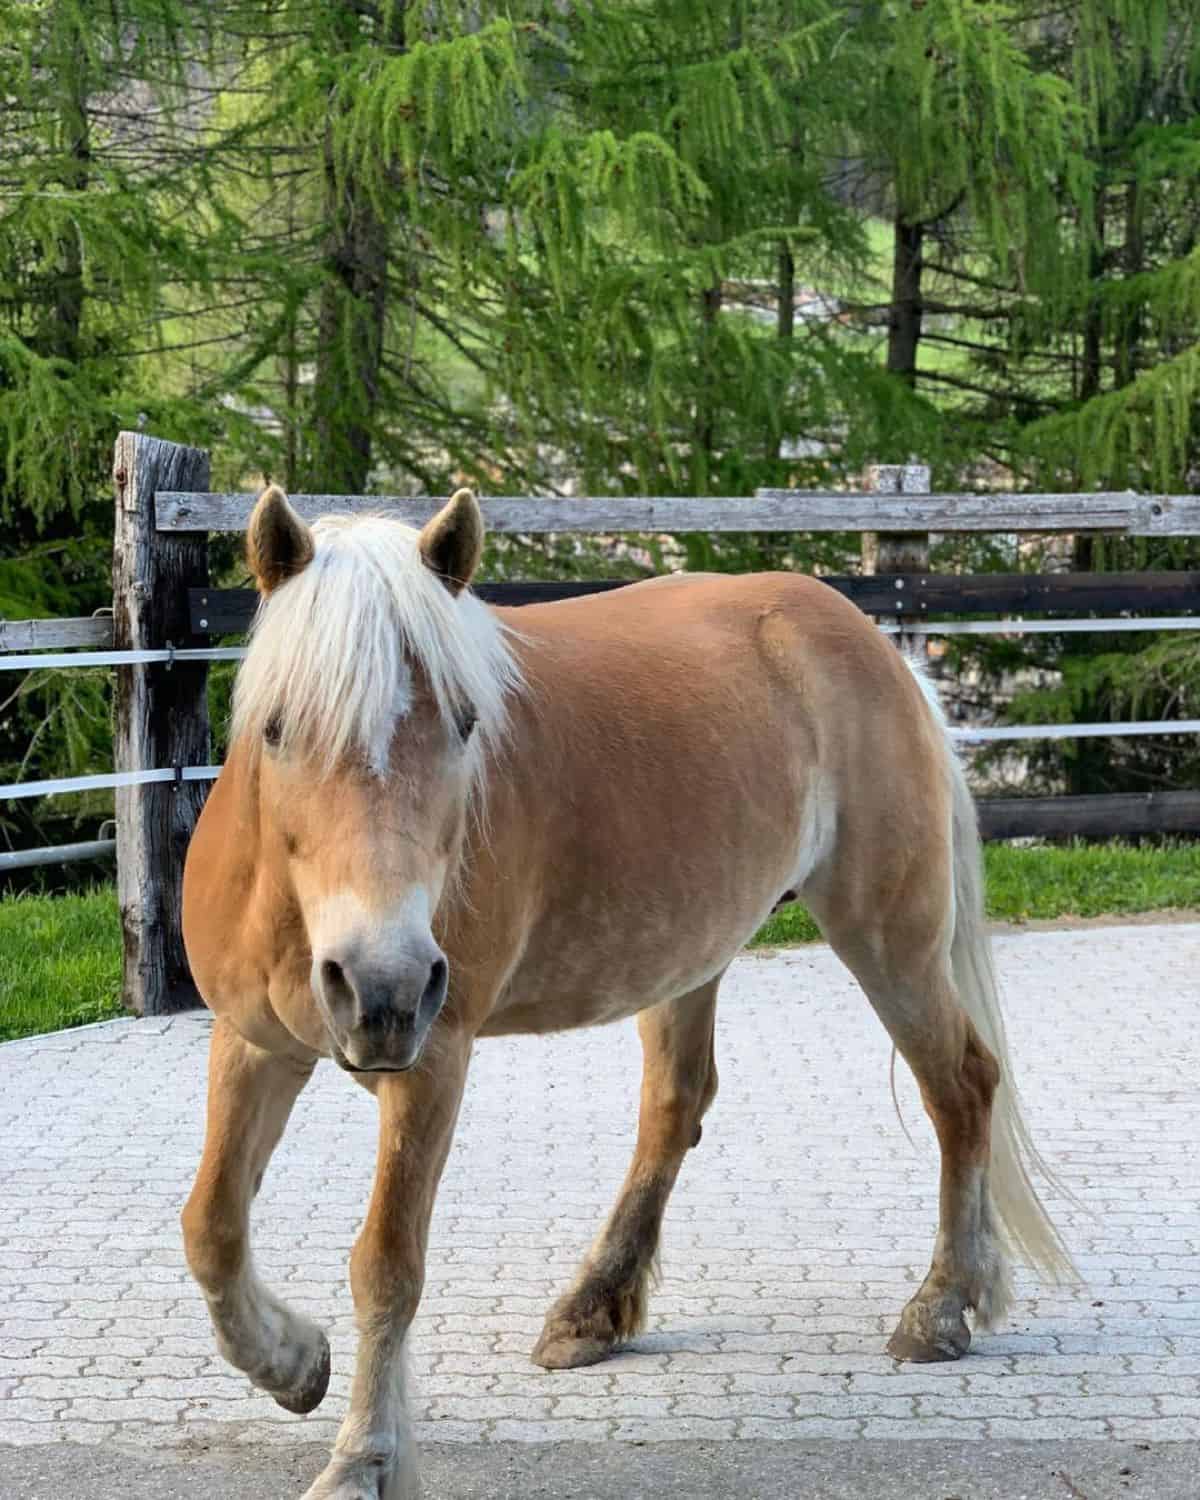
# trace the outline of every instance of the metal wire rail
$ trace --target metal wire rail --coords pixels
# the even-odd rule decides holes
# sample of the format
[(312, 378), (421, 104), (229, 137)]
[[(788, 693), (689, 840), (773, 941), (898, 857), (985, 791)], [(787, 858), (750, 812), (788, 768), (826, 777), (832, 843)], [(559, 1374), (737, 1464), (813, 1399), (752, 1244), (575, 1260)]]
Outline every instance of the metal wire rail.
[[(1200, 630), (1200, 616), (1099, 619), (1086, 618), (1057, 620), (996, 620), (898, 623), (886, 620), (877, 626), (883, 634), (934, 637), (965, 635), (1008, 635), (1074, 633), (1114, 633)], [(105, 667), (197, 661), (236, 661), (245, 657), (246, 647), (168, 648), (161, 649), (74, 651), (0, 655), (0, 671), (24, 671), (48, 668)]]
[[(1200, 616), (1109, 620), (928, 622), (901, 625), (888, 622), (878, 627), (883, 633), (932, 636), (1131, 630), (1200, 629)], [(951, 739), (964, 743), (1012, 742), (1200, 733), (1200, 719), (1181, 720), (1127, 721), (1099, 724), (1046, 724), (1015, 726), (950, 728)], [(203, 661), (238, 661), (246, 655), (245, 647), (168, 648), (158, 649), (59, 652), (0, 656), (0, 670), (35, 670), (42, 668), (121, 666)], [(222, 767), (211, 765), (148, 769), (5, 784), (0, 784), (0, 800), (11, 800), (159, 783), (214, 780)]]

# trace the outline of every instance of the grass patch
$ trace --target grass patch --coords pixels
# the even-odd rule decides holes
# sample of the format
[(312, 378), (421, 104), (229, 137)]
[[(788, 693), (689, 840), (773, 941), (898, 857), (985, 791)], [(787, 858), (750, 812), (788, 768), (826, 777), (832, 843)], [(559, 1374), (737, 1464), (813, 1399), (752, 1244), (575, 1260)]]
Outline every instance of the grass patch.
[(1047, 919), (1132, 914), (1171, 909), (1200, 907), (1200, 842), (1152, 847), (1113, 844), (1090, 844), (1028, 849), (999, 844), (985, 848), (989, 916), (1003, 920)]
[[(58, 896), (23, 895), (0, 899), (0, 1041), (119, 1016), (120, 928), (113, 886), (99, 885), (85, 892)], [(1173, 909), (1200, 909), (1200, 843), (1144, 847), (1113, 844), (1021, 848), (998, 844), (985, 848), (989, 917), (1014, 921), (1133, 914)], [(807, 911), (793, 904), (772, 917), (757, 934), (751, 946), (781, 946), (815, 941), (821, 936)]]
[[(1112, 844), (1024, 847), (999, 844), (985, 846), (988, 917), (1010, 921), (1135, 914), (1177, 908), (1200, 908), (1200, 843), (1146, 847)], [(757, 934), (752, 946), (778, 946), (814, 941), (820, 936), (813, 920), (801, 906), (790, 906), (775, 914)]]
[(119, 998), (121, 938), (114, 886), (100, 884), (89, 891), (60, 896), (24, 894), (0, 900), (0, 1041), (65, 1028), (121, 1015)]

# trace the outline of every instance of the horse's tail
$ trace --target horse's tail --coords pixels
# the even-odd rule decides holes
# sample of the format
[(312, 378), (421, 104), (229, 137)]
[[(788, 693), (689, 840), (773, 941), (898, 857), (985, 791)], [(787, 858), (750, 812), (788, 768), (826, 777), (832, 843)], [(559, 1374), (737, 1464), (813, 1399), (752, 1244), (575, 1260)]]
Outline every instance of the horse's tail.
[[(1031, 1174), (1037, 1173), (1049, 1187), (1069, 1198), (1034, 1146), (1022, 1113), (1015, 1084), (985, 916), (982, 853), (974, 801), (949, 735), (945, 740), (953, 800), (954, 924), (951, 954), (952, 971), (960, 1003), (1000, 1067), (1000, 1081), (992, 1105), (989, 1186), (996, 1225), (1012, 1250), (1055, 1281), (1078, 1279), (1079, 1274), (1034, 1185)], [(930, 705), (945, 729), (945, 720), (934, 689), (918, 667), (915, 672)]]

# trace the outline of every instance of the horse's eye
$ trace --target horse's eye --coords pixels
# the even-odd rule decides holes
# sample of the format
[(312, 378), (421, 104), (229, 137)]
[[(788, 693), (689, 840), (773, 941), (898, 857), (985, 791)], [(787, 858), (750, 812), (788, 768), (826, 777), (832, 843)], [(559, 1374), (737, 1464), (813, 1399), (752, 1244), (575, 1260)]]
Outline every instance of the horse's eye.
[(263, 737), (266, 744), (272, 748), (277, 748), (280, 743), (282, 731), (280, 719), (276, 716), (268, 720), (263, 729)]
[(477, 716), (473, 711), (465, 710), (458, 715), (456, 726), (461, 740), (464, 744), (468, 742), (477, 724)]

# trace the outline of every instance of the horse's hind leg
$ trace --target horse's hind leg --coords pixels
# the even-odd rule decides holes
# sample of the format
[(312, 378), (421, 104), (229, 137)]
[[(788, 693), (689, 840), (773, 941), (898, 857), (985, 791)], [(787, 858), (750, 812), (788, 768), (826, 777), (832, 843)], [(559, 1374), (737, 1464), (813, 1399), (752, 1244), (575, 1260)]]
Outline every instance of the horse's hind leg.
[(210, 1048), (206, 1139), (194, 1187), (181, 1216), (188, 1263), (207, 1300), (221, 1354), (284, 1407), (296, 1413), (310, 1412), (324, 1397), (330, 1374), (329, 1345), (320, 1327), (289, 1309), (257, 1279), (252, 1261), (249, 1240), (250, 1205), (295, 1101), (312, 1072), (313, 1064), (270, 1054), (244, 1041), (226, 1021), (215, 1021)]
[(701, 1119), (717, 1092), (712, 1034), (719, 977), (691, 994), (646, 1010), (638, 1017), (644, 1062), (637, 1144), (634, 1157), (615, 1208), (584, 1262), (572, 1287), (551, 1309), (531, 1358), (546, 1368), (567, 1368), (595, 1363), (606, 1356), (615, 1344), (634, 1335), (644, 1323), (649, 1282), (652, 1277), (664, 1210), (686, 1151), (700, 1141)]
[(1001, 1070), (961, 1005), (954, 981), (945, 926), (949, 904), (936, 889), (938, 879), (926, 868), (916, 889), (928, 880), (934, 888), (914, 897), (907, 909), (879, 918), (880, 903), (836, 902), (826, 909), (838, 914), (821, 922), (831, 943), (857, 977), (896, 1046), (912, 1070), (939, 1143), (941, 1161), (938, 1229), (931, 1268), (920, 1288), (904, 1310), (887, 1349), (897, 1359), (926, 1362), (958, 1359), (969, 1347), (971, 1335), (963, 1313), (972, 1308), (982, 1326), (1001, 1318), (1010, 1295), (1003, 1245), (996, 1231), (988, 1182), (992, 1104)]

